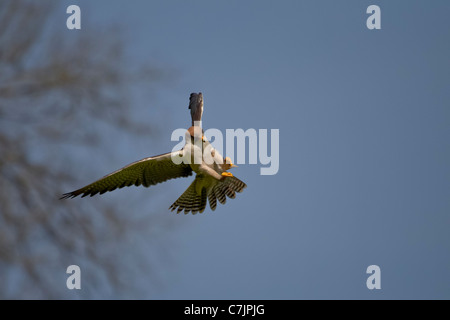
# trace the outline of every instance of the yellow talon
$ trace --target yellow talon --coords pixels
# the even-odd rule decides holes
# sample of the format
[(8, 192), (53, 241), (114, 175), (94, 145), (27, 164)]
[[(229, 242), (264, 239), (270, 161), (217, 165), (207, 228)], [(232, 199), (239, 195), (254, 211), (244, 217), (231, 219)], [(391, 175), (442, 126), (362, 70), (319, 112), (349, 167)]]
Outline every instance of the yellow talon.
[(220, 175), (227, 177), (233, 177), (233, 174), (228, 172), (224, 172)]

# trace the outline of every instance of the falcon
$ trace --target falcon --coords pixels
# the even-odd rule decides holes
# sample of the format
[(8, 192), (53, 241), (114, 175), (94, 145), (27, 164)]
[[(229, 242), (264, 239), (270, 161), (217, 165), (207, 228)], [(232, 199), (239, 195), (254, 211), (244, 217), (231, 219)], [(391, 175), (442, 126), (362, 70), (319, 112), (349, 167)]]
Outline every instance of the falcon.
[[(196, 214), (204, 211), (209, 200), (210, 209), (214, 211), (218, 202), (225, 204), (227, 197), (232, 199), (246, 188), (246, 184), (227, 171), (235, 166), (229, 157), (223, 158), (218, 151), (213, 148), (205, 137), (201, 128), (201, 119), (203, 112), (203, 98), (202, 93), (191, 93), (189, 108), (191, 112), (192, 125), (187, 131), (185, 137), (185, 145), (181, 150), (143, 159), (132, 163), (82, 188), (62, 195), (61, 199), (74, 198), (81, 195), (81, 197), (92, 196), (132, 185), (148, 187), (173, 179), (190, 176), (195, 172), (195, 179), (179, 198), (169, 207), (172, 211)], [(207, 155), (212, 161), (205, 161)]]

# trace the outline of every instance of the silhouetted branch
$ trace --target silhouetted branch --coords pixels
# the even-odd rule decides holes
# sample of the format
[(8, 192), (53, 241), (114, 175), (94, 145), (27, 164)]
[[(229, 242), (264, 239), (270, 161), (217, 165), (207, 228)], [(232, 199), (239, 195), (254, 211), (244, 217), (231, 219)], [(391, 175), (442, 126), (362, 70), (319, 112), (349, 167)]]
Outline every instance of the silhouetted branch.
[[(132, 105), (128, 103), (129, 89), (144, 79), (150, 80), (147, 85), (159, 82), (164, 78), (164, 71), (154, 67), (127, 68), (123, 53), (123, 43), (120, 37), (111, 38), (99, 37), (91, 32), (67, 39), (57, 30), (45, 30), (58, 4), (54, 1), (7, 0), (0, 2), (0, 284), (0, 298), (27, 298), (102, 297), (109, 291), (109, 297), (127, 297), (152, 267), (151, 261), (142, 251), (153, 235), (151, 226), (161, 224), (162, 220), (150, 217), (144, 221), (135, 221), (132, 214), (122, 211), (117, 203), (106, 204), (96, 201), (62, 202), (57, 199), (63, 190), (74, 187), (81, 170), (73, 160), (74, 156), (85, 154), (85, 165), (90, 165), (89, 156), (94, 153), (97, 158), (107, 158), (99, 152), (97, 142), (114, 139), (111, 133), (119, 129), (131, 135), (154, 134), (150, 126), (132, 118)], [(83, 271), (83, 291), (71, 292), (65, 288), (66, 268), (71, 264), (79, 264)]]

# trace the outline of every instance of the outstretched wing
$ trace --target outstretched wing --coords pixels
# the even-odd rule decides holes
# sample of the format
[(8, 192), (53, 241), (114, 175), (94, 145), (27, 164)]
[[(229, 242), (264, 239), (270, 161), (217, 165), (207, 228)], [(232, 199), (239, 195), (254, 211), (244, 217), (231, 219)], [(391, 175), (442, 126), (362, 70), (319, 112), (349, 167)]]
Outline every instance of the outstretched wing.
[(217, 180), (211, 177), (206, 177), (198, 174), (196, 178), (186, 190), (170, 207), (171, 211), (177, 210), (177, 214), (184, 210), (185, 215), (190, 212), (196, 214), (197, 212), (202, 213), (205, 209), (207, 204), (207, 200), (209, 200), (210, 206), (213, 211), (216, 209), (218, 199), (221, 204), (225, 204), (227, 195), (230, 198), (234, 199), (236, 195), (236, 192), (241, 192), (246, 188), (246, 184), (234, 176), (225, 178), (222, 180)]
[(207, 191), (205, 187), (204, 188), (205, 182), (210, 179), (197, 175), (193, 182), (191, 184), (179, 198), (173, 203), (169, 209), (173, 212), (176, 208), (178, 213), (184, 210), (185, 215), (191, 211), (194, 215), (198, 212), (202, 213), (206, 207), (207, 203)]
[(219, 200), (220, 204), (225, 204), (227, 196), (233, 200), (236, 196), (235, 192), (241, 193), (247, 186), (244, 182), (233, 176), (231, 177), (227, 177), (223, 180), (218, 182), (212, 186), (208, 192), (208, 197), (211, 209), (214, 211), (217, 204), (216, 200)]
[(148, 187), (174, 178), (185, 177), (192, 175), (192, 169), (187, 163), (175, 164), (172, 160), (172, 153), (169, 153), (161, 155), (147, 158), (134, 162), (80, 189), (64, 194), (60, 199), (73, 198), (79, 195), (83, 197), (90, 195), (92, 197), (98, 193), (102, 194), (108, 191), (112, 191), (116, 189), (134, 185)]

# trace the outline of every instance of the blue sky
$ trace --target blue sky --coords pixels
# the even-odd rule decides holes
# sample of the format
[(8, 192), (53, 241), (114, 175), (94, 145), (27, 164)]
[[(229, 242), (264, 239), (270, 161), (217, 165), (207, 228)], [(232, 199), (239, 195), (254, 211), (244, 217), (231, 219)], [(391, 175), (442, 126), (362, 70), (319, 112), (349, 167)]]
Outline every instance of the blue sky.
[[(175, 143), (170, 141), (172, 130), (189, 125), (188, 99), (190, 92), (203, 92), (205, 100), (204, 128), (280, 129), (280, 170), (276, 176), (260, 176), (258, 165), (241, 165), (232, 172), (248, 184), (248, 188), (224, 206), (197, 216), (182, 216), (160, 211), (184, 224), (172, 235), (173, 259), (161, 272), (164, 286), (147, 297), (164, 299), (450, 299), (450, 214), (450, 29), (448, 25), (449, 1), (437, 1), (136, 1), (67, 1), (81, 6), (83, 17), (81, 33), (102, 24), (116, 23), (127, 40), (127, 54), (131, 58), (176, 70), (178, 80), (162, 94), (157, 108), (142, 101), (134, 102), (145, 114), (156, 118), (164, 108), (168, 124), (160, 129), (164, 142), (128, 147), (129, 153), (111, 171), (140, 158), (170, 151)], [(366, 287), (366, 268), (371, 264), (380, 265), (382, 289), (370, 291)], [(371, 3), (381, 7), (381, 30), (368, 30), (366, 9)], [(140, 191), (145, 202), (135, 206), (135, 211), (152, 205), (158, 186), (150, 194), (146, 188)], [(170, 181), (173, 199), (183, 192), (191, 181)]]

